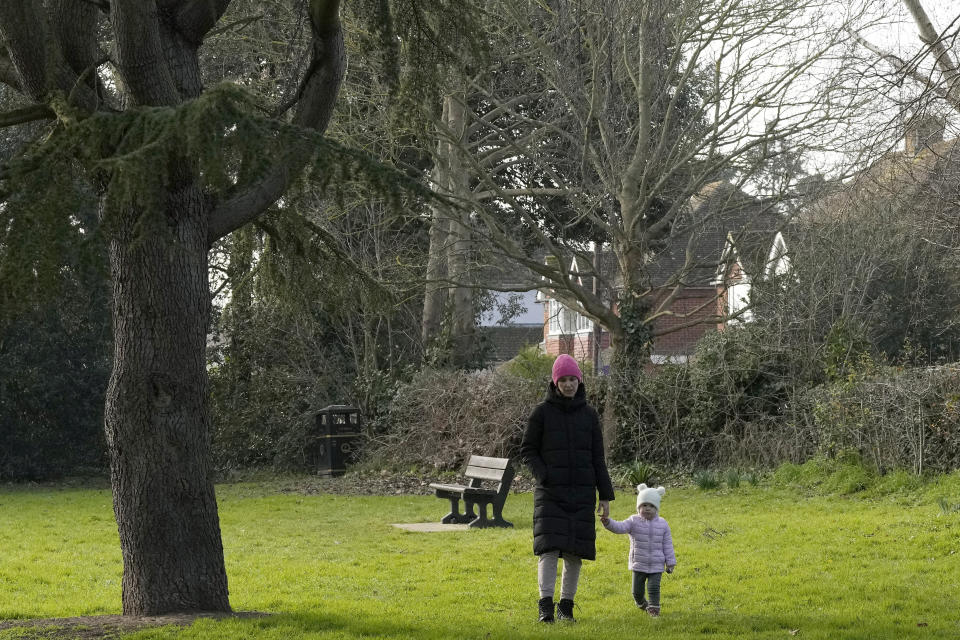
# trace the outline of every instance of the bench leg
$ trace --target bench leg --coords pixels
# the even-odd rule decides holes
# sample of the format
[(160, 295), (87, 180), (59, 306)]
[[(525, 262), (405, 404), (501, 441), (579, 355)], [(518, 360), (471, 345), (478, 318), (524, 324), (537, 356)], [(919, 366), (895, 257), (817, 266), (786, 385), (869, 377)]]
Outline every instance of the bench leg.
[(474, 505), (479, 506), (478, 517), (469, 523), (469, 527), (474, 528), (484, 528), (489, 526), (486, 511), (486, 503), (481, 502), (477, 503), (471, 501), (467, 501), (467, 504), (472, 513)]
[(491, 526), (508, 528), (512, 528), (514, 526), (512, 523), (505, 520), (502, 515), (502, 504), (498, 507), (495, 503), (493, 506), (493, 520)]
[(461, 515), (459, 505), (460, 497), (450, 497), (451, 511), (441, 519), (441, 524), (465, 524), (470, 522), (476, 518), (471, 504), (465, 501), (466, 512)]
[[(479, 509), (479, 517), (468, 525), (472, 528), (482, 528), (493, 527), (512, 528), (513, 524), (503, 519), (502, 514), (502, 506), (499, 507), (495, 504), (486, 502), (478, 503)], [(493, 519), (487, 518), (487, 507), (488, 503), (491, 507), (493, 512)]]
[[(502, 518), (502, 506), (487, 502), (467, 502), (472, 513), (474, 503), (479, 507), (479, 516), (468, 525), (472, 528), (482, 528), (493, 527), (512, 528), (513, 524)], [(487, 518), (487, 506), (490, 505), (493, 512), (493, 519)]]

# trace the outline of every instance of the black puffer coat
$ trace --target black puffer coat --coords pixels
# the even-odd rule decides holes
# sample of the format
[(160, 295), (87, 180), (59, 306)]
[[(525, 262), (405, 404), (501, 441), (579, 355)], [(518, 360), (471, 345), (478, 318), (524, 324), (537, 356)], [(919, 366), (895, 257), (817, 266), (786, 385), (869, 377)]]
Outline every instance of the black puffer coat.
[(574, 554), (584, 559), (595, 560), (596, 519), (595, 514), (597, 492), (600, 500), (614, 500), (614, 491), (605, 462), (601, 429), (597, 412), (587, 404), (582, 383), (573, 398), (565, 398), (551, 382), (546, 400), (536, 407), (530, 416), (521, 447), (521, 457), (537, 481), (534, 497), (534, 551), (536, 555), (555, 550)]

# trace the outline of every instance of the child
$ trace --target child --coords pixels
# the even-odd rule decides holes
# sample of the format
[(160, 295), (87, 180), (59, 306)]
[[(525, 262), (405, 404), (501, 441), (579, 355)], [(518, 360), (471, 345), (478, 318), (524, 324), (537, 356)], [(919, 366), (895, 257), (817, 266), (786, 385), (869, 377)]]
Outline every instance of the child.
[[(637, 487), (637, 515), (633, 515), (621, 522), (605, 517), (600, 518), (604, 526), (613, 533), (630, 534), (630, 549), (628, 565), (633, 572), (633, 597), (638, 607), (647, 611), (650, 616), (657, 617), (660, 613), (660, 585), (663, 569), (671, 574), (676, 564), (670, 528), (666, 520), (658, 516), (660, 501), (666, 490), (661, 486), (654, 489), (640, 483)], [(644, 599), (644, 590), (645, 584), (649, 599)]]
[(596, 520), (594, 510), (603, 517), (609, 516), (609, 501), (614, 499), (614, 491), (605, 462), (603, 442), (598, 414), (586, 401), (583, 377), (576, 360), (568, 355), (560, 355), (555, 361), (546, 399), (533, 410), (520, 449), (521, 457), (535, 479), (533, 522), (533, 552), (538, 556), (539, 622), (554, 622), (554, 597), (556, 588), (558, 561), (563, 558), (560, 600), (556, 604), (556, 619), (573, 622), (574, 598), (577, 591), (582, 560), (595, 560)]

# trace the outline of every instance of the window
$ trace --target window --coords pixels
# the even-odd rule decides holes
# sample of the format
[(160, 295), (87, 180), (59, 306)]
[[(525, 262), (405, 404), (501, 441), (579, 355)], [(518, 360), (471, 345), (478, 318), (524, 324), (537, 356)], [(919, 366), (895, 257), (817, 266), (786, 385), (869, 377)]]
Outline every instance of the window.
[(549, 302), (549, 334), (569, 334), (592, 331), (593, 327), (592, 321), (573, 310), (566, 307), (558, 300), (552, 299)]
[[(730, 315), (738, 313), (750, 304), (750, 283), (747, 281), (740, 281), (735, 283), (730, 284), (727, 289), (727, 310)], [(750, 322), (753, 318), (752, 311), (748, 309), (742, 312), (734, 322)]]

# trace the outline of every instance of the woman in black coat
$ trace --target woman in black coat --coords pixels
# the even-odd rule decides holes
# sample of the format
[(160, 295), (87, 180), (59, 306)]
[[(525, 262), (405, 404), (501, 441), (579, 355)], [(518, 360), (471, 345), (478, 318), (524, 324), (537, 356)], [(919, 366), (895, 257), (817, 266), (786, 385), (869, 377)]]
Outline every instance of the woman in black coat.
[(596, 535), (594, 509), (604, 517), (609, 517), (609, 501), (614, 499), (614, 492), (605, 462), (602, 434), (598, 414), (586, 401), (581, 372), (574, 358), (564, 354), (556, 358), (546, 399), (532, 411), (521, 445), (521, 457), (536, 480), (533, 523), (534, 553), (538, 556), (539, 620), (552, 623), (558, 559), (564, 558), (560, 600), (556, 606), (558, 619), (573, 620), (573, 600), (577, 587), (582, 559), (594, 560)]

